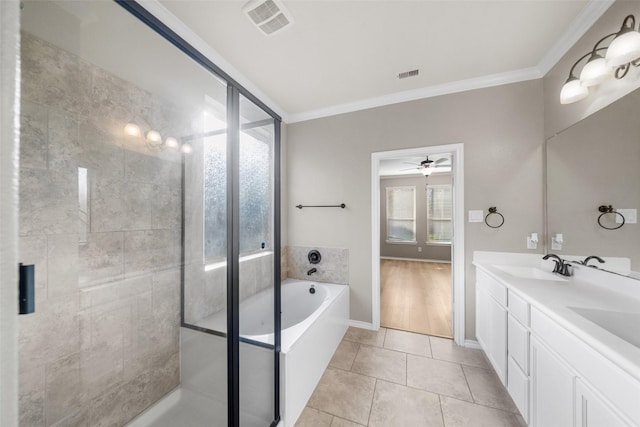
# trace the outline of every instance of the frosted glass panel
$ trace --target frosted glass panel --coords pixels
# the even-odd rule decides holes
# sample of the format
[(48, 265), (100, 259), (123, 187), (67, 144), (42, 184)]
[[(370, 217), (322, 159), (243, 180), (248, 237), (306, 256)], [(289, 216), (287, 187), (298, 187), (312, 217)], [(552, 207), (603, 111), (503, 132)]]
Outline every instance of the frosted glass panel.
[(247, 133), (241, 131), (240, 136), (240, 221), (242, 228), (240, 236), (240, 250), (241, 254), (272, 248), (271, 240), (272, 208), (271, 200), (272, 192), (271, 165), (272, 161), (271, 152), (271, 141), (262, 141)]
[(226, 147), (226, 134), (222, 134), (204, 139), (204, 198), (205, 220), (205, 260), (212, 260), (226, 258), (227, 236), (227, 206)]

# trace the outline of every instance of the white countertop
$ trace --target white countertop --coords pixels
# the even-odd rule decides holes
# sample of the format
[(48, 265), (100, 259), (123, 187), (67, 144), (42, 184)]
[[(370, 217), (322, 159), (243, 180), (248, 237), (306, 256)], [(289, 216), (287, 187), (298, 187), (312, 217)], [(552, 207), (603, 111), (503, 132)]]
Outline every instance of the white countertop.
[[(475, 252), (473, 263), (477, 268), (483, 270), (540, 311), (544, 313), (581, 340), (635, 378), (640, 381), (640, 348), (626, 341), (578, 314), (567, 307), (576, 307), (634, 313), (640, 313), (640, 281), (599, 271), (592, 268), (576, 266), (572, 277), (558, 277), (569, 281), (558, 281), (518, 278), (495, 268), (495, 265), (516, 265), (536, 267), (551, 272), (554, 264), (549, 261), (542, 261), (542, 255), (484, 252)], [(629, 324), (629, 328), (640, 328), (640, 324)]]

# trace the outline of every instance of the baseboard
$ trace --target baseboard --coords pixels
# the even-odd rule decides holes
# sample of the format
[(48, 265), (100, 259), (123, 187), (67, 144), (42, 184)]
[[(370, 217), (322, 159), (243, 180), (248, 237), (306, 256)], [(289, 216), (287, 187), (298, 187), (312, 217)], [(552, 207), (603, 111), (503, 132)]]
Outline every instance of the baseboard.
[(371, 330), (375, 330), (372, 323), (354, 320), (349, 320), (349, 326), (350, 326), (363, 329)]
[(467, 340), (469, 339), (465, 340), (464, 346), (467, 348), (476, 349), (482, 349), (479, 343), (475, 340)]
[(425, 259), (409, 258), (395, 257), (391, 257), (381, 256), (380, 259), (392, 260), (407, 261), (425, 262), (434, 263), (451, 263), (451, 261), (449, 260), (445, 260)]

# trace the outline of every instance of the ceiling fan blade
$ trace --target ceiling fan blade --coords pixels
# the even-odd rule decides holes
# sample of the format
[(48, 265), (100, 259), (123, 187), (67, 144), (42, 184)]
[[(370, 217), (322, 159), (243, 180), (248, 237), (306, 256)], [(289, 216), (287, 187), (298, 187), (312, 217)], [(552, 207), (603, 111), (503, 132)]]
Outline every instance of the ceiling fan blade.
[(403, 162), (404, 164), (408, 164), (412, 165), (416, 167), (419, 167), (420, 165), (415, 163)]
[(400, 170), (401, 171), (414, 170), (418, 170), (422, 168), (416, 167), (411, 167), (413, 168), (409, 168)]
[(441, 158), (435, 161), (436, 166), (437, 165), (440, 163), (445, 162), (449, 160), (448, 158)]

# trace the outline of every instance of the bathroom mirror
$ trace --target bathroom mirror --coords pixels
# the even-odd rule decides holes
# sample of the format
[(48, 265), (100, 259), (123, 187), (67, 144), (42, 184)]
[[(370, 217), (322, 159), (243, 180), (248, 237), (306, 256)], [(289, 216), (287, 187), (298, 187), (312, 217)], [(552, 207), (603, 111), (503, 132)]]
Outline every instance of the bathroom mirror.
[[(582, 255), (597, 255), (603, 257), (625, 257), (631, 259), (631, 277), (640, 278), (640, 225), (634, 222), (633, 213), (625, 210), (640, 209), (640, 121), (637, 116), (640, 109), (640, 88), (548, 139), (546, 144), (547, 168), (547, 211), (548, 251), (559, 254)], [(600, 219), (603, 226), (616, 229), (608, 230), (599, 225), (598, 219), (601, 214), (598, 208), (602, 205), (609, 205), (625, 214), (626, 223), (621, 226), (621, 217), (613, 213), (605, 213)], [(557, 250), (550, 247), (551, 237), (558, 233), (563, 235), (562, 250)], [(607, 265), (603, 264), (598, 267), (607, 270)]]

